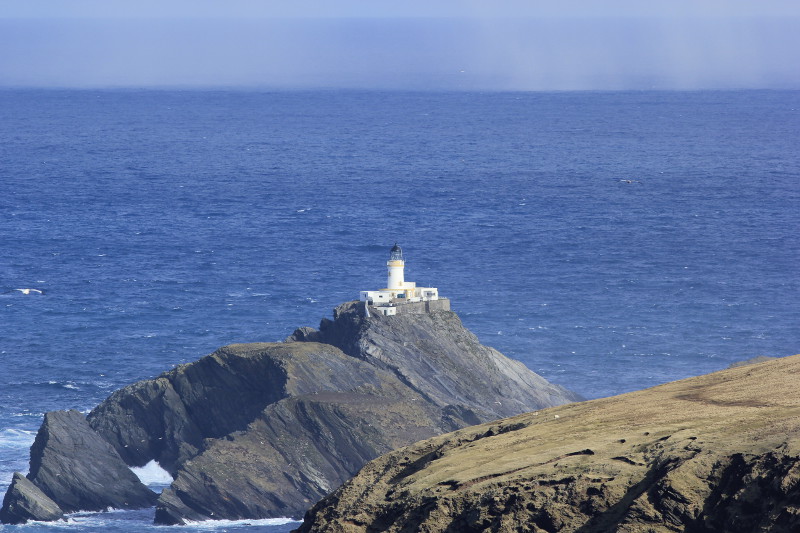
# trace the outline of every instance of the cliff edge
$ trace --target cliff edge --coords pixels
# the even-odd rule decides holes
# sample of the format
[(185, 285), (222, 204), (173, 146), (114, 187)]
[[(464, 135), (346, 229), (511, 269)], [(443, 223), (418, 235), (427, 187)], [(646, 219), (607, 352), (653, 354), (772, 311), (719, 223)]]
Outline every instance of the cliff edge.
[[(60, 420), (65, 431), (79, 429), (79, 437), (52, 453), (58, 439), (45, 440), (31, 448), (31, 465), (49, 457), (59, 484), (32, 467), (26, 482), (20, 477), (8, 493), (0, 517), (13, 516), (15, 521), (53, 519), (62, 511), (101, 509), (111, 506), (141, 507), (151, 505), (155, 496), (134, 480), (126, 479), (124, 498), (107, 503), (114, 481), (102, 477), (92, 468), (84, 441), (103, 451), (116, 479), (123, 479), (119, 467), (141, 466), (155, 459), (175, 480), (157, 499), (155, 521), (164, 524), (181, 524), (188, 520), (299, 517), (313, 504), (357, 472), (367, 461), (404, 445), (481, 422), (577, 400), (578, 396), (541, 378), (522, 365), (483, 345), (462, 325), (456, 314), (448, 311), (391, 316), (367, 315), (363, 302), (349, 302), (336, 308), (333, 320), (323, 319), (319, 330), (300, 328), (284, 343), (231, 344), (197, 361), (118, 390), (88, 414), (47, 415), (46, 420)], [(72, 464), (87, 464), (77, 471)]]
[(464, 327), (456, 313), (448, 310), (386, 317), (374, 312), (367, 314), (364, 302), (347, 302), (334, 309), (334, 320), (323, 319), (318, 332), (303, 330), (301, 340), (312, 340), (336, 346), (349, 355), (392, 373), (418, 394), (422, 395), (431, 403), (440, 407), (457, 406), (469, 408), (476, 416), (476, 420), (487, 421), (517, 414), (538, 408), (582, 400), (580, 396), (560, 386), (552, 384), (530, 370), (520, 362), (506, 357), (495, 349), (482, 345), (474, 334)]
[(297, 533), (386, 531), (471, 532), (485, 531), (518, 532), (522, 523), (531, 532), (672, 532), (767, 531), (778, 533), (800, 531), (800, 396), (796, 393), (800, 369), (800, 354), (692, 378), (625, 395), (547, 409), (461, 430), (399, 449), (367, 464), (360, 473), (312, 508)]

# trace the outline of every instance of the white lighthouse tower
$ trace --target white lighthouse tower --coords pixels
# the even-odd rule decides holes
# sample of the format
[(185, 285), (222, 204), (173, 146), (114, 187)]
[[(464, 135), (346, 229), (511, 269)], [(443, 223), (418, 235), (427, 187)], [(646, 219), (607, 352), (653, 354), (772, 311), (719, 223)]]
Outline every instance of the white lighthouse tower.
[(374, 291), (360, 291), (360, 300), (374, 306), (382, 315), (396, 315), (402, 308), (411, 313), (414, 305), (422, 305), (419, 310), (427, 313), (432, 307), (434, 302), (440, 301), (434, 308), (441, 310), (449, 310), (449, 299), (440, 299), (437, 288), (431, 287), (417, 287), (416, 282), (407, 282), (404, 278), (404, 271), (405, 263), (402, 250), (396, 243), (390, 251), (390, 255), (387, 265), (388, 274), (386, 288)]
[(402, 250), (396, 242), (390, 252), (390, 257), (387, 262), (388, 276), (387, 287), (389, 290), (400, 291), (405, 289), (404, 272), (404, 267), (405, 265)]

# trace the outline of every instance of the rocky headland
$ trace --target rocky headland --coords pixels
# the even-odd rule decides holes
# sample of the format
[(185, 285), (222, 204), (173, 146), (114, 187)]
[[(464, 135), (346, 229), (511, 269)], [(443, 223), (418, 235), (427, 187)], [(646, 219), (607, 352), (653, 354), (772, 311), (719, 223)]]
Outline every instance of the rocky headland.
[(800, 355), (730, 369), (619, 396), (546, 409), (460, 430), (399, 449), (367, 464), (360, 473), (313, 507), (297, 533), (335, 533), (423, 531), (430, 532), (644, 532), (800, 532)]
[[(27, 476), (17, 473), (4, 499), (0, 520), (6, 523), (56, 519), (72, 511), (156, 506), (155, 521), (164, 524), (181, 524), (186, 520), (300, 517), (314, 503), (350, 478), (368, 461), (394, 449), (456, 429), (580, 399), (577, 395), (548, 382), (522, 365), (485, 346), (463, 326), (455, 313), (443, 310), (394, 316), (368, 315), (362, 302), (348, 302), (335, 309), (333, 320), (323, 319), (319, 329), (300, 328), (284, 342), (230, 345), (196, 361), (118, 390), (85, 417), (76, 411), (48, 412), (31, 451), (31, 468)], [(171, 473), (175, 481), (157, 497), (130, 472), (129, 466), (142, 466), (154, 460)]]

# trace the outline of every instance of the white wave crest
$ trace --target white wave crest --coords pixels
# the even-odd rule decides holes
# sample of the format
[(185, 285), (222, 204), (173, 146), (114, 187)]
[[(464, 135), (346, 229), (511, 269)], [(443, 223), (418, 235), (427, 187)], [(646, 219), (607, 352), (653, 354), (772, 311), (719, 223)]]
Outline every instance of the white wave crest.
[(167, 486), (171, 484), (173, 480), (172, 476), (158, 464), (155, 460), (153, 460), (141, 467), (130, 467), (131, 471), (137, 476), (142, 483), (149, 486)]
[(56, 385), (67, 389), (76, 390), (80, 390), (78, 384), (73, 381), (66, 381), (62, 382), (53, 380), (50, 380), (46, 382), (49, 385)]
[(30, 447), (34, 440), (36, 435), (36, 431), (32, 431), (10, 428), (0, 430), (0, 448), (26, 448)]
[(9, 416), (14, 417), (32, 417), (37, 419), (41, 419), (44, 415), (46, 413), (42, 412), (20, 412), (18, 413), (14, 413)]
[(263, 526), (276, 526), (294, 523), (300, 523), (300, 521), (289, 518), (282, 517), (282, 518), (232, 520), (216, 520), (194, 521), (186, 520), (186, 526), (190, 526), (194, 528), (209, 529), (215, 529), (225, 527)]
[[(124, 524), (125, 531), (155, 531), (176, 530), (174, 526), (161, 526), (152, 524), (152, 519), (154, 508), (150, 508), (131, 510), (110, 509), (94, 512), (81, 511), (65, 515), (65, 521), (49, 522), (39, 522), (31, 521), (22, 528), (30, 525), (54, 527), (59, 530), (66, 525), (67, 530), (77, 526), (85, 528), (108, 528)], [(288, 518), (270, 518), (272, 519), (186, 521), (186, 525), (178, 528), (182, 531), (215, 530), (222, 528), (232, 529), (259, 526), (278, 526), (293, 523), (300, 523), (300, 521)]]
[(110, 529), (125, 524), (125, 530), (136, 531), (145, 531), (153, 527), (152, 520), (154, 508), (125, 510), (110, 508), (103, 511), (80, 511), (65, 515), (64, 521), (46, 522), (31, 521), (26, 525), (48, 526), (60, 530), (74, 530), (77, 525), (79, 531), (85, 529), (93, 531)]

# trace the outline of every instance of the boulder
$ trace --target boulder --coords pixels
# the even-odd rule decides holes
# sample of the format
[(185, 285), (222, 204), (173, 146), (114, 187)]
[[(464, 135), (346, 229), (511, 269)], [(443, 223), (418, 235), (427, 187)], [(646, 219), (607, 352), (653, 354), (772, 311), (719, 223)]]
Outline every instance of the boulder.
[(289, 336), (283, 342), (296, 342), (300, 341), (309, 342), (319, 342), (319, 332), (313, 328), (309, 327), (302, 327), (297, 329)]
[(38, 521), (54, 521), (63, 518), (64, 512), (60, 507), (22, 474), (17, 471), (13, 476), (11, 484), (4, 498), (2, 509), (0, 509), (0, 522), (7, 524), (23, 524), (31, 520)]

